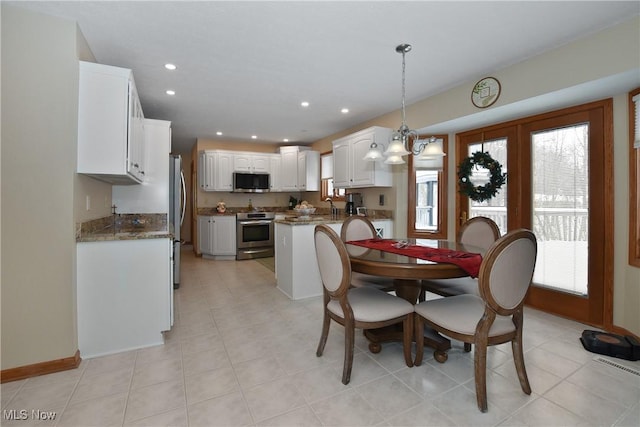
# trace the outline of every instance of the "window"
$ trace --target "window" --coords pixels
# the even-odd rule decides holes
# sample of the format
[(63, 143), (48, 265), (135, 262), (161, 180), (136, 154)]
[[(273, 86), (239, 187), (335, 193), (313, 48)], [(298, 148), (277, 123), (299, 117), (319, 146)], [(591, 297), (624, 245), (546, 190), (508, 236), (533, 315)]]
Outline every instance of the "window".
[[(447, 186), (446, 182), (447, 168), (446, 156), (439, 165), (416, 162), (414, 155), (409, 157), (408, 165), (409, 169), (408, 178), (408, 223), (407, 227), (408, 237), (431, 239), (443, 239), (447, 237), (447, 220), (445, 212), (447, 204)], [(442, 144), (443, 152), (447, 152), (448, 139), (447, 135), (436, 135), (437, 143)], [(431, 135), (421, 135), (421, 137), (430, 137)], [(440, 163), (439, 160), (434, 162)]]
[(345, 189), (335, 189), (333, 186), (333, 156), (332, 152), (328, 152), (321, 155), (321, 200), (325, 200), (328, 196), (334, 201), (345, 201)]
[(640, 88), (638, 88), (629, 93), (629, 151), (629, 193), (630, 197), (629, 216), (629, 264), (640, 268)]

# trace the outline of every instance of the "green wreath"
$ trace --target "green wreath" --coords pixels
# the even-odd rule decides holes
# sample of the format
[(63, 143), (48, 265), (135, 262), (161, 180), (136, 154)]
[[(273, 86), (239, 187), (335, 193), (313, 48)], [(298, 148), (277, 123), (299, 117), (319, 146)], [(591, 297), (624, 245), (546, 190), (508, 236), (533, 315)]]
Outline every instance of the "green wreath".
[[(458, 173), (458, 178), (459, 192), (464, 195), (475, 201), (480, 202), (491, 199), (506, 181), (507, 174), (502, 172), (502, 167), (499, 162), (493, 159), (488, 152), (482, 152), (478, 151), (462, 161), (459, 166)], [(470, 178), (474, 166), (480, 166), (489, 170), (490, 174), (490, 180), (486, 185), (478, 186), (474, 186), (471, 182)]]

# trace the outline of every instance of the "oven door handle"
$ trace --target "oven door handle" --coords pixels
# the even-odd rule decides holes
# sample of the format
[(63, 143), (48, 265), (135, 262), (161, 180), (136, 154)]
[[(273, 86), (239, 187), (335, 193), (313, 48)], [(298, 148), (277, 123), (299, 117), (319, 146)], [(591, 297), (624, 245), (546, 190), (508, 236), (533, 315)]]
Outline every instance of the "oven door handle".
[(249, 220), (247, 221), (238, 221), (238, 224), (241, 225), (269, 225), (273, 223), (273, 221), (269, 220), (256, 220), (258, 221), (253, 220)]

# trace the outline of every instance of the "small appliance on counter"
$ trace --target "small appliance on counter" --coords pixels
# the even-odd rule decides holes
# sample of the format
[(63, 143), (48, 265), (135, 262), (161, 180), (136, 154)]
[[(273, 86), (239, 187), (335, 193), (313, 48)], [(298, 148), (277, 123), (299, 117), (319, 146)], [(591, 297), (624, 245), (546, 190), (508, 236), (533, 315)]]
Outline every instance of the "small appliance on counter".
[(363, 205), (362, 199), (362, 195), (359, 193), (346, 193), (345, 215), (350, 216), (357, 214), (357, 208)]

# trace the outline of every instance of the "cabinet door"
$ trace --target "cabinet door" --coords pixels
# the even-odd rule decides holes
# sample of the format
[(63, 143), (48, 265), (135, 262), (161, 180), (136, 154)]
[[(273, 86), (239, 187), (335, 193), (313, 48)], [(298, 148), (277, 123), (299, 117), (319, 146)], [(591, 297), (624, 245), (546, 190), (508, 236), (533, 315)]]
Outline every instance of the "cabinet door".
[(302, 191), (306, 191), (306, 159), (305, 152), (299, 152), (297, 160), (297, 177), (298, 189)]
[(269, 156), (265, 155), (259, 155), (253, 154), (251, 160), (252, 172), (261, 173), (270, 173), (270, 160)]
[(209, 151), (205, 151), (200, 154), (200, 163), (201, 171), (199, 172), (200, 186), (204, 191), (215, 191), (215, 174), (217, 158), (217, 153)]
[(352, 186), (362, 187), (360, 186), (374, 185), (374, 170), (375, 162), (371, 162), (363, 160), (364, 157), (368, 151), (373, 140), (373, 133), (367, 133), (358, 136), (353, 139), (351, 143), (351, 150)]
[(298, 191), (298, 185), (297, 181), (298, 177), (298, 151), (289, 151), (281, 153), (281, 176), (282, 190), (287, 191)]
[(244, 172), (251, 172), (251, 166), (252, 158), (250, 153), (234, 153), (233, 156), (233, 171)]
[(144, 117), (135, 85), (131, 79), (128, 84), (129, 90), (129, 118), (127, 148), (127, 172), (143, 182), (145, 173), (144, 170), (145, 166), (144, 149), (144, 127), (143, 123)]
[(274, 155), (270, 156), (270, 191), (274, 192), (281, 191), (281, 158), (279, 154)]
[(201, 254), (212, 254), (211, 239), (212, 230), (210, 221), (212, 217), (206, 216), (198, 216), (198, 231), (197, 229), (198, 237), (198, 252)]
[(348, 141), (335, 141), (333, 147), (333, 183), (335, 188), (347, 188), (351, 185), (350, 170), (350, 149)]
[(220, 216), (218, 217), (212, 217), (213, 230), (213, 242), (212, 255), (236, 255), (236, 218), (233, 216)]
[(232, 180), (233, 154), (229, 152), (217, 152), (217, 159), (214, 167), (215, 169), (215, 191), (230, 191), (233, 189)]

